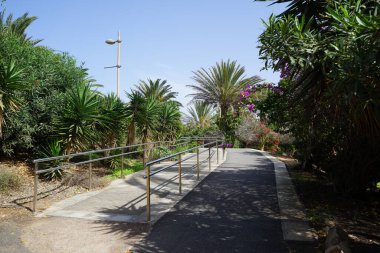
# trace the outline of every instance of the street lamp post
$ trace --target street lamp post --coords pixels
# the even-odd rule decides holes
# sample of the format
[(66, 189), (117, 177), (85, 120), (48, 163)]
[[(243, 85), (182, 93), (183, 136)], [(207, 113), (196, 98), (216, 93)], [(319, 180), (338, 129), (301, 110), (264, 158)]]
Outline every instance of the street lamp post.
[(106, 67), (104, 68), (112, 68), (116, 67), (117, 69), (117, 97), (120, 97), (120, 67), (121, 69), (120, 60), (120, 45), (121, 41), (120, 36), (120, 32), (118, 32), (118, 38), (115, 42), (113, 39), (107, 39), (105, 42), (110, 45), (117, 43), (117, 64), (116, 66)]

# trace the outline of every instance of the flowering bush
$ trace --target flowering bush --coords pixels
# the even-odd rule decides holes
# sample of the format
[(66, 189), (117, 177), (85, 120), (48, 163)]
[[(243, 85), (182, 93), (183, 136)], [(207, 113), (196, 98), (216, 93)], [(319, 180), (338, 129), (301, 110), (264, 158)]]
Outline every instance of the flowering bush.
[[(240, 92), (239, 96), (240, 98), (240, 103), (243, 108), (245, 107), (248, 111), (257, 114), (265, 108), (265, 100), (271, 95), (282, 95), (282, 89), (278, 86), (271, 83), (260, 83), (246, 86), (246, 88)], [(268, 150), (274, 152), (276, 152), (280, 150), (279, 146), (280, 142), (280, 135), (269, 128), (263, 123), (265, 122), (260, 122), (258, 127), (253, 127), (254, 132), (256, 139), (258, 145), (261, 150)], [(242, 138), (245, 139), (254, 139), (252, 138)], [(253, 142), (254, 140), (250, 140)]]
[(231, 143), (224, 143), (222, 144), (218, 147), (225, 148), (231, 148), (235, 145)]
[(240, 97), (241, 105), (246, 107), (250, 112), (255, 112), (259, 109), (257, 105), (262, 101), (271, 93), (280, 94), (281, 92), (281, 88), (277, 86), (275, 86), (271, 83), (261, 83), (263, 84), (258, 84), (250, 85), (246, 86), (246, 88), (240, 92), (239, 97)]
[(257, 136), (260, 146), (261, 150), (265, 150), (265, 148), (273, 152), (276, 152), (280, 150), (279, 145), (280, 144), (279, 135), (269, 128), (264, 125), (266, 124), (260, 123), (260, 130)]

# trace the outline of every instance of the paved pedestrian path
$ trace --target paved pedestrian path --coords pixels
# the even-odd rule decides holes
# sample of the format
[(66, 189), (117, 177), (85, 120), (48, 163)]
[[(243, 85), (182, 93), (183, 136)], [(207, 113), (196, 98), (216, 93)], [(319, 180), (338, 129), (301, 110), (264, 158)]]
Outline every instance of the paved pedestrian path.
[[(146, 224), (146, 184), (143, 171), (128, 176), (124, 179), (116, 180), (108, 187), (100, 191), (81, 194), (58, 203), (38, 215), (39, 219), (34, 220), (24, 229), (20, 237), (26, 248), (32, 252), (47, 253), (62, 253), (71, 252), (86, 253), (93, 252), (106, 253), (116, 252), (125, 253), (129, 248), (134, 252), (282, 252), (313, 252), (312, 234), (306, 220), (302, 205), (299, 201), (288, 175), (284, 164), (266, 153), (250, 149), (228, 149), (225, 162), (219, 148), (219, 167), (217, 161), (216, 149), (212, 149), (213, 156), (210, 169), (207, 159), (208, 151), (201, 153), (200, 161), (206, 161), (201, 165), (199, 181), (196, 176), (196, 157), (191, 154), (187, 154), (184, 158), (193, 156), (182, 164), (182, 195), (178, 191), (178, 167), (175, 166), (152, 177), (151, 186), (152, 190), (151, 201), (152, 227)], [(153, 171), (169, 165), (169, 161), (151, 167)]]
[[(151, 233), (132, 248), (131, 252), (221, 252), (291, 252), (294, 248), (299, 250), (295, 252), (313, 252), (312, 246), (308, 244), (291, 242), (286, 240), (293, 239), (310, 241), (307, 224), (302, 219), (302, 206), (295, 206), (290, 203), (279, 205), (278, 197), (288, 197), (288, 202), (297, 200), (294, 190), (286, 179), (282, 165), (271, 157), (263, 153), (249, 149), (231, 149), (225, 162), (215, 170), (169, 212), (154, 225)], [(284, 227), (284, 222), (289, 216), (292, 222), (295, 218), (302, 226), (296, 226), (292, 223)], [(286, 212), (281, 212), (280, 207), (285, 208)], [(276, 180), (280, 185), (276, 185)]]
[[(113, 181), (111, 185), (105, 189), (98, 191), (81, 194), (58, 203), (38, 215), (40, 217), (52, 216), (88, 219), (93, 220), (102, 220), (118, 222), (128, 222), (141, 223), (146, 222), (146, 185), (145, 172), (141, 171), (130, 175), (123, 179)], [(182, 157), (183, 160), (188, 159), (182, 163), (182, 194), (179, 194), (179, 187), (178, 166), (176, 165), (161, 172), (151, 177), (151, 207), (152, 223), (156, 221), (172, 207), (198, 183), (197, 177), (196, 158), (196, 153), (189, 153)], [(218, 158), (220, 163), (223, 161), (223, 153), (222, 149), (218, 149), (219, 154), (216, 153), (216, 148), (211, 148), (211, 167), (209, 167), (208, 157), (209, 153), (208, 149), (204, 148), (200, 150), (200, 181), (204, 178), (217, 166)], [(151, 170), (155, 171), (176, 162), (168, 161), (152, 166)]]

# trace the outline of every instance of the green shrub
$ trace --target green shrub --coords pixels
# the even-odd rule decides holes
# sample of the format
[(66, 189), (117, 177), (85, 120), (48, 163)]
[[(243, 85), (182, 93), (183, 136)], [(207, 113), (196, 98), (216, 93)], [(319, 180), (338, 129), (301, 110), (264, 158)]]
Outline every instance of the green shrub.
[[(59, 156), (63, 155), (63, 148), (62, 150), (61, 142), (57, 140), (54, 140), (45, 147), (42, 150), (39, 154), (43, 157), (47, 158), (48, 157), (52, 157)], [(47, 179), (48, 180), (57, 180), (61, 179), (64, 172), (63, 173), (63, 168), (60, 168), (55, 170), (46, 172), (42, 174), (43, 178)], [(40, 163), (40, 169), (47, 169), (51, 168), (56, 167), (63, 164), (65, 160), (61, 159), (57, 159), (51, 161)]]
[(8, 170), (4, 170), (4, 169), (0, 171), (0, 192), (6, 192), (10, 190), (15, 190), (21, 187), (22, 181), (19, 175), (16, 174)]
[(169, 148), (164, 146), (160, 146), (153, 150), (153, 158), (157, 159), (163, 157), (168, 156), (172, 153), (171, 152)]
[[(125, 176), (136, 172), (144, 169), (144, 167), (141, 161), (138, 160), (125, 158), (124, 161), (124, 171), (123, 173)], [(113, 168), (112, 175), (107, 176), (107, 178), (112, 179), (120, 178), (121, 176), (121, 167), (118, 167), (114, 169)], [(121, 163), (120, 164), (121, 166)]]

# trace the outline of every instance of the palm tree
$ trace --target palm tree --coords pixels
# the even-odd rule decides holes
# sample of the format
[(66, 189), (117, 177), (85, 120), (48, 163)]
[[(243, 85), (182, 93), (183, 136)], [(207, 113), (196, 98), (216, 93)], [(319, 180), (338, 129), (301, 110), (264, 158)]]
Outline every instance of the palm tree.
[(15, 111), (20, 107), (20, 103), (17, 96), (16, 92), (18, 91), (25, 90), (28, 86), (24, 84), (22, 76), (23, 74), (23, 70), (16, 67), (15, 63), (16, 62), (12, 61), (7, 65), (0, 63), (0, 137), (2, 137), (3, 126), (5, 123), (5, 114), (7, 110)]
[(209, 70), (203, 69), (193, 72), (193, 79), (196, 84), (187, 86), (191, 88), (196, 92), (190, 95), (196, 101), (205, 101), (209, 104), (215, 105), (219, 107), (221, 117), (225, 116), (230, 109), (238, 102), (239, 92), (246, 86), (261, 81), (261, 79), (257, 76), (246, 78), (245, 75), (245, 69), (234, 61), (230, 62), (229, 59), (226, 63), (222, 60), (220, 63), (216, 63), (216, 66), (212, 66)]
[(146, 98), (145, 97), (144, 102), (141, 106), (141, 110), (139, 111), (136, 123), (137, 130), (139, 134), (141, 137), (142, 143), (147, 143), (155, 130), (157, 129), (160, 109), (160, 105), (158, 101), (151, 97), (150, 98)]
[(123, 133), (125, 129), (126, 109), (124, 104), (113, 92), (104, 97), (100, 97), (100, 112), (102, 115), (106, 115), (107, 119), (108, 119), (105, 125), (99, 126), (97, 130), (102, 133), (102, 141), (101, 146), (105, 148), (114, 147), (116, 146), (118, 141), (123, 141)]
[(139, 121), (143, 105), (145, 103), (145, 99), (141, 93), (132, 90), (130, 93), (126, 93), (127, 98), (129, 98), (129, 102), (127, 103), (126, 110), (126, 116), (128, 120), (128, 126), (127, 133), (128, 131), (127, 145), (131, 145), (135, 144), (136, 134), (136, 122)]
[(66, 106), (61, 114), (54, 118), (53, 123), (58, 131), (58, 135), (63, 139), (66, 154), (79, 151), (87, 148), (90, 144), (94, 143), (98, 140), (98, 136), (95, 130), (96, 127), (107, 127), (109, 120), (106, 116), (99, 113), (100, 105), (98, 92), (91, 89), (91, 84), (85, 81), (82, 82), (67, 93), (66, 102)]
[(188, 111), (188, 115), (186, 115), (187, 121), (188, 121), (197, 127), (203, 129), (211, 125), (214, 114), (214, 110), (212, 106), (213, 105), (208, 104), (204, 101), (197, 101), (193, 102), (194, 106), (187, 109)]
[(163, 103), (162, 103), (160, 107), (160, 110), (158, 120), (158, 126), (155, 132), (156, 134), (156, 139), (159, 140), (167, 141), (168, 140), (172, 140), (176, 139), (177, 134), (179, 131), (181, 127), (181, 114), (179, 110), (178, 104), (174, 101), (167, 101)]
[(162, 102), (170, 100), (175, 99), (178, 94), (177, 92), (173, 92), (171, 91), (172, 87), (168, 84), (166, 80), (161, 81), (161, 79), (152, 80), (148, 78), (148, 82), (141, 80), (140, 81), (138, 85), (136, 85), (137, 90), (144, 96), (146, 97), (150, 97), (154, 98), (160, 102)]
[(31, 37), (27, 37), (26, 30), (37, 18), (38, 17), (32, 16), (27, 16), (30, 14), (26, 13), (14, 20), (13, 19), (13, 15), (9, 14), (7, 18), (5, 18), (5, 11), (1, 11), (3, 12), (0, 12), (0, 33), (5, 34), (3, 33), (8, 33), (17, 35), (24, 39), (25, 41), (29, 41), (30, 42), (34, 45), (40, 42), (42, 40), (32, 40), (32, 38)]

